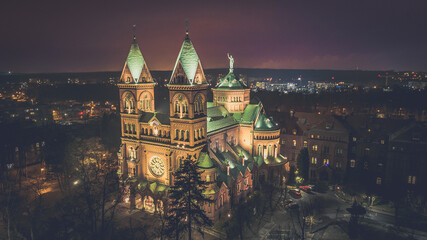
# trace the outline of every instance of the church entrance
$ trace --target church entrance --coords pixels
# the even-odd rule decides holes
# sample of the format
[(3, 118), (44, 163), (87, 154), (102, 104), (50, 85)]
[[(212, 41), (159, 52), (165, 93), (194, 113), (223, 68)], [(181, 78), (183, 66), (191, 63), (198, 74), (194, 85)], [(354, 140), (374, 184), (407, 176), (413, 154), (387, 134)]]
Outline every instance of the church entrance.
[(145, 196), (143, 204), (144, 206), (145, 211), (152, 213), (154, 213), (155, 209), (154, 200), (151, 196)]

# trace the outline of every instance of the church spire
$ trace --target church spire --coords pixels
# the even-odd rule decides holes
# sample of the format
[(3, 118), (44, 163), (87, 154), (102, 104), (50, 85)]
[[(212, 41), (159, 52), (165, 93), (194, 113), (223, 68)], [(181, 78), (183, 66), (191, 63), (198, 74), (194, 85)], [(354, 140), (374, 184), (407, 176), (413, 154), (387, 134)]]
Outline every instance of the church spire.
[(132, 83), (132, 82), (136, 84), (140, 83), (151, 82), (153, 81), (150, 74), (144, 58), (137, 42), (136, 37), (136, 25), (133, 25), (132, 28), (133, 35), (133, 39), (131, 45), (128, 55), (126, 59), (125, 66), (121, 78), (125, 76), (124, 82), (128, 83)]
[(201, 84), (207, 83), (201, 65), (200, 60), (196, 51), (189, 37), (188, 20), (186, 22), (186, 35), (177, 58), (171, 77), (169, 84), (186, 85)]
[(188, 19), (186, 19), (185, 24), (186, 30), (186, 34), (185, 39), (189, 39), (189, 23)]
[(133, 27), (132, 31), (133, 29), (133, 42), (136, 43), (136, 26), (134, 23)]

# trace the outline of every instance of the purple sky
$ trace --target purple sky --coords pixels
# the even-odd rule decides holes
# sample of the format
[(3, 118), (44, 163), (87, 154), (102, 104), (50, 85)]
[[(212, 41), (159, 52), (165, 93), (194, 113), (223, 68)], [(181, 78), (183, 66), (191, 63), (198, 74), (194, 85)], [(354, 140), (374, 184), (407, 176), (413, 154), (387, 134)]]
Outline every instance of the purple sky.
[(222, 68), (228, 66), (227, 51), (235, 57), (235, 67), (264, 68), (346, 69), (383, 70), (404, 70), (427, 71), (427, 1), (423, 0), (288, 0), (230, 0), (164, 1), (160, 0), (110, 1), (87, 0), (83, 1), (34, 1), (23, 0), (3, 2), (0, 17), (0, 71), (27, 72), (64, 72), (121, 70), (132, 40), (132, 25), (137, 24), (137, 39), (150, 70), (171, 70), (174, 64), (185, 33), (185, 18), (190, 20), (190, 36), (200, 57), (204, 68)]

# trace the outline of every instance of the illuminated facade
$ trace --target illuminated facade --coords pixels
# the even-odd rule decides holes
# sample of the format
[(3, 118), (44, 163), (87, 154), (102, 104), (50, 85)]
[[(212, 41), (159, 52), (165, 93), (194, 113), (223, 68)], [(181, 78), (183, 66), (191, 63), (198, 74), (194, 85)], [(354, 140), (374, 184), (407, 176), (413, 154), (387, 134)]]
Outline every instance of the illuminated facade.
[(205, 193), (216, 201), (212, 204), (207, 204), (203, 207), (210, 218), (217, 219), (229, 211), (232, 198), (236, 203), (247, 197), (257, 182), (269, 181), (278, 184), (282, 178), (283, 166), (286, 160), (280, 155), (279, 148), (280, 130), (275, 122), (266, 115), (261, 102), (250, 102), (250, 89), (234, 75), (232, 64), (234, 60), (230, 55), (230, 71), (213, 90), (214, 102), (207, 102), (208, 85), (199, 58), (187, 32), (176, 62), (168, 85), (169, 95), (169, 112), (165, 113), (156, 112), (154, 90), (155, 84), (135, 38), (124, 66), (119, 85), (122, 134), (120, 150), (118, 154), (120, 167), (119, 174), (125, 178), (127, 195), (126, 200), (130, 202), (130, 206), (154, 212), (160, 210), (167, 205), (167, 192), (170, 186), (174, 184), (173, 173), (179, 166), (180, 162), (189, 156), (198, 163), (199, 168), (203, 170), (202, 179), (210, 183)]

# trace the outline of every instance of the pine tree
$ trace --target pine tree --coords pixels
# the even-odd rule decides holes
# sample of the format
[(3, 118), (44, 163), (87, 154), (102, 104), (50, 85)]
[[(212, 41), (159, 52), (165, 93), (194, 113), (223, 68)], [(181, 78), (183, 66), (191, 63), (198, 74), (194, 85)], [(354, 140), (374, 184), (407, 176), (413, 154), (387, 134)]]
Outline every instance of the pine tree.
[(169, 191), (170, 205), (166, 219), (167, 223), (166, 233), (170, 236), (174, 235), (179, 240), (179, 234), (183, 231), (187, 231), (189, 240), (191, 240), (191, 225), (200, 227), (205, 226), (212, 226), (212, 222), (206, 215), (204, 211), (201, 207), (203, 203), (214, 202), (202, 193), (206, 189), (207, 183), (201, 179), (201, 172), (197, 167), (197, 161), (189, 156), (181, 164), (180, 168), (174, 173), (175, 181), (175, 185), (171, 187), (171, 190)]

